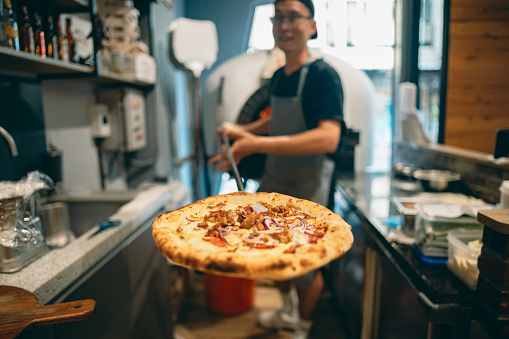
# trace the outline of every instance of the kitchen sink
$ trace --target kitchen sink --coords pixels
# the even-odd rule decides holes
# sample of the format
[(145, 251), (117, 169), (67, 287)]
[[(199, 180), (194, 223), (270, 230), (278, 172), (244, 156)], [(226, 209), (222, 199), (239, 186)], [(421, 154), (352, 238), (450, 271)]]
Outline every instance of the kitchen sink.
[(45, 236), (47, 238), (56, 234), (70, 230), (75, 237), (79, 237), (97, 224), (110, 218), (122, 206), (134, 198), (134, 193), (128, 192), (120, 194), (111, 194), (103, 193), (92, 196), (80, 197), (56, 197), (48, 200), (38, 208), (38, 215), (40, 216)]
[[(22, 268), (52, 248), (57, 248), (66, 246), (70, 242), (101, 222), (108, 219), (111, 216), (123, 205), (131, 200), (134, 196), (128, 195), (91, 197), (79, 199), (74, 198), (70, 199), (51, 199), (38, 206), (36, 215), (40, 218), (45, 241), (29, 248), (15, 248), (5, 247), (0, 245), (0, 272), (15, 272)], [(34, 218), (33, 221), (37, 223), (39, 219)]]

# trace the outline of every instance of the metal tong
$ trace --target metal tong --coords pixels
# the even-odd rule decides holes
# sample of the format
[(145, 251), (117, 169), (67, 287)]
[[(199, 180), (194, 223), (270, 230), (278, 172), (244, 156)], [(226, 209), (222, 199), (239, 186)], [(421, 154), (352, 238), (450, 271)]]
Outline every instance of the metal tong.
[(234, 160), (233, 156), (231, 152), (230, 143), (228, 136), (224, 132), (221, 132), (222, 143), (225, 145), (227, 158), (232, 168), (233, 172), (237, 185), (239, 191), (244, 191), (245, 189), (236, 164)]

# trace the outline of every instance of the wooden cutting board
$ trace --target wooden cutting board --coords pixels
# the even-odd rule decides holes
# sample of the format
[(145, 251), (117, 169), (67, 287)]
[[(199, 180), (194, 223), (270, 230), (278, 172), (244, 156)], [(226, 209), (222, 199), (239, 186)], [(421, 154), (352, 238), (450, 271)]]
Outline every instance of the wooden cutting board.
[(37, 300), (31, 292), (17, 287), (7, 286), (0, 286), (0, 338), (15, 338), (32, 325), (47, 325), (78, 320), (86, 319), (92, 316), (95, 311), (95, 301), (90, 299), (42, 306), (38, 304)]
[(481, 223), (491, 228), (500, 233), (505, 234), (509, 234), (509, 209), (493, 209), (489, 210), (478, 210), (477, 220)]

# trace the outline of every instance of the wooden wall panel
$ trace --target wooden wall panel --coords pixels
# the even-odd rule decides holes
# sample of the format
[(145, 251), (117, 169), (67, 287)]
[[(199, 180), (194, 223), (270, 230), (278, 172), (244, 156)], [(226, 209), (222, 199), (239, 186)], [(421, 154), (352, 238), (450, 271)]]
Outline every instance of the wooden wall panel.
[(451, 0), (450, 9), (449, 54), (448, 62), (446, 114), (444, 144), (492, 154), (494, 148), (496, 129), (500, 127), (509, 127), (509, 0)]

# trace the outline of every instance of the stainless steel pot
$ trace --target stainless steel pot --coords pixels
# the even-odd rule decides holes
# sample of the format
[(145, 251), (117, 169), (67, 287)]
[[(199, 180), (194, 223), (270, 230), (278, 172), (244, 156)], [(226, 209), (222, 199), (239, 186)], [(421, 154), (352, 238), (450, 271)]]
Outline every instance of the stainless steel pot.
[(451, 171), (441, 170), (416, 170), (413, 174), (414, 178), (420, 181), (424, 191), (431, 192), (436, 192), (449, 191), (454, 190), (461, 179), (461, 175), (457, 173)]

